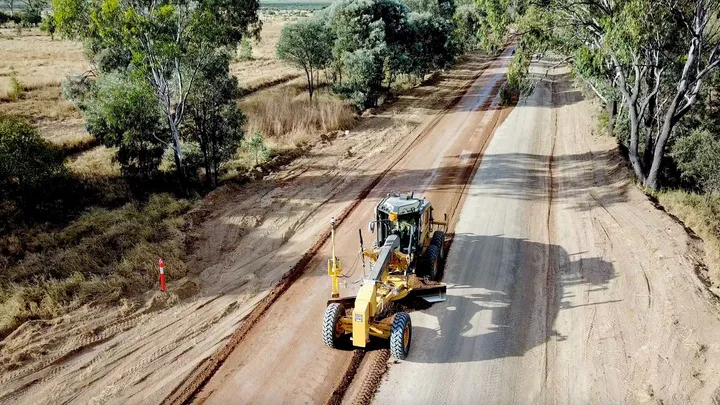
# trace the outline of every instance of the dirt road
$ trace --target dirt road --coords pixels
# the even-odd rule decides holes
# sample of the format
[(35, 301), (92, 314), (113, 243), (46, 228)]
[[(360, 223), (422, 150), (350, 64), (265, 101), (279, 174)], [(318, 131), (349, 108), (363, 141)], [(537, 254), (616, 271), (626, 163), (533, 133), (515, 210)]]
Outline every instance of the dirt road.
[[(710, 297), (694, 273), (696, 244), (678, 223), (656, 208), (633, 184), (612, 138), (593, 135), (593, 107), (571, 88), (571, 80), (559, 70), (552, 70), (531, 96), (521, 101), (494, 134), (468, 191), (448, 258), (445, 280), (449, 284), (447, 302), (412, 315), (414, 329), (410, 357), (398, 364), (391, 364), (387, 378), (374, 397), (377, 404), (588, 404), (637, 403), (680, 404), (717, 403), (720, 323), (717, 301)], [(544, 73), (543, 65), (535, 64), (534, 71)]]
[[(230, 335), (245, 324), (246, 316), (264, 303), (283, 275), (289, 271), (327, 228), (329, 216), (337, 216), (353, 204), (356, 197), (382, 174), (395, 159), (422, 137), (467, 90), (487, 65), (488, 59), (478, 55), (470, 55), (455, 67), (405, 94), (385, 108), (360, 118), (357, 126), (348, 134), (325, 134), (323, 139), (286, 167), (263, 173), (264, 179), (246, 185), (224, 187), (209, 197), (187, 218), (197, 225), (187, 231), (196, 241), (197, 250), (188, 258), (191, 276), (183, 280), (170, 280), (168, 294), (152, 292), (112, 308), (86, 307), (50, 321), (29, 321), (0, 343), (0, 403), (160, 403), (178, 388), (196, 369), (228, 342)], [(428, 161), (417, 163), (418, 169), (394, 174), (420, 183), (430, 176)], [(454, 110), (459, 123), (489, 87), (481, 86), (471, 89), (476, 101)], [(477, 114), (470, 112), (467, 122), (477, 124)], [(463, 166), (475, 156), (463, 155)], [(355, 251), (356, 241), (353, 237), (350, 245)], [(329, 292), (321, 281), (323, 295)]]
[[(329, 296), (330, 281), (326, 273), (327, 247), (310, 264), (311, 271), (295, 282), (275, 304), (230, 356), (195, 399), (197, 403), (230, 403), (242, 398), (242, 403), (321, 403), (329, 398), (351, 360), (352, 352), (328, 350), (320, 339), (320, 320)], [(359, 287), (356, 283), (362, 276), (362, 270), (357, 260), (359, 247), (357, 229), (366, 229), (366, 224), (373, 216), (374, 207), (382, 196), (391, 191), (412, 191), (425, 196), (433, 202), (437, 213), (446, 212), (450, 217), (458, 203), (467, 180), (495, 126), (505, 117), (506, 111), (498, 108), (497, 91), (504, 78), (511, 52), (509, 48), (505, 53), (486, 69), (456, 106), (444, 115), (420, 137), (404, 156), (345, 220), (338, 229), (337, 236), (338, 255), (345, 264), (345, 273), (350, 276), (342, 294), (351, 294)]]

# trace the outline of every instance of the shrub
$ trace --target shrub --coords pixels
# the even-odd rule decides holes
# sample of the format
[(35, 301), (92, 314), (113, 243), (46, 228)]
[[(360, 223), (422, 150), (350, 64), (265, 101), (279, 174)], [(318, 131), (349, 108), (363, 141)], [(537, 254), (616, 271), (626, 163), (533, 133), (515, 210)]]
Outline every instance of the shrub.
[(17, 73), (14, 68), (11, 68), (10, 81), (11, 79), (11, 88), (10, 92), (8, 96), (11, 101), (16, 101), (24, 96), (24, 86), (17, 77)]
[(238, 49), (237, 60), (240, 61), (250, 61), (254, 59), (252, 53), (252, 46), (249, 39), (247, 37), (243, 37), (241, 41)]
[(32, 211), (41, 208), (49, 199), (53, 193), (54, 181), (64, 174), (63, 162), (64, 158), (62, 152), (53, 145), (41, 138), (35, 129), (26, 121), (15, 117), (5, 116), (0, 116), (0, 196), (6, 200), (14, 201), (17, 207)]
[(144, 179), (151, 177), (156, 171), (161, 160), (165, 144), (160, 139), (164, 134), (163, 117), (151, 87), (144, 82), (126, 77), (119, 73), (105, 74), (95, 83), (85, 110), (88, 131), (108, 147), (118, 147), (116, 158), (121, 165), (123, 175)]
[(269, 154), (270, 150), (265, 143), (264, 138), (260, 132), (255, 132), (250, 140), (246, 142), (246, 148), (253, 154), (255, 161), (255, 165), (258, 165), (262, 161), (266, 160)]
[(198, 166), (188, 170), (189, 174), (197, 174), (199, 168), (204, 166), (207, 185), (211, 188), (217, 184), (221, 164), (231, 159), (236, 153), (244, 134), (242, 129), (245, 118), (239, 109), (236, 101), (238, 90), (237, 79), (229, 74), (229, 55), (215, 57), (198, 75), (195, 86), (188, 99), (183, 132), (185, 136), (193, 145), (197, 146), (197, 162), (192, 162)]
[(501, 103), (505, 105), (517, 102), (519, 96), (528, 94), (532, 89), (532, 85), (528, 76), (529, 72), (530, 59), (522, 50), (517, 50), (515, 55), (508, 68), (507, 79), (500, 92)]
[(21, 22), (21, 15), (15, 14), (17, 15), (11, 15), (4, 12), (0, 11), (0, 24), (4, 24), (10, 22), (12, 22), (16, 24), (20, 24)]
[(67, 76), (61, 81), (61, 93), (63, 98), (74, 103), (73, 104), (79, 108), (83, 108), (83, 103), (90, 90), (91, 84), (89, 77), (82, 74), (77, 74), (73, 75)]
[[(181, 145), (181, 150), (183, 157), (183, 164), (186, 174), (190, 180), (198, 182), (200, 178), (200, 171), (204, 166), (204, 158), (199, 145), (195, 142), (183, 142)], [(170, 171), (176, 170), (175, 153), (171, 146), (165, 149), (162, 158), (162, 166), (163, 170)]]
[(21, 14), (21, 23), (27, 27), (36, 26), (41, 23), (42, 19), (40, 9), (34, 8), (29, 8)]
[(55, 19), (54, 15), (48, 12), (42, 19), (40, 29), (44, 32), (51, 36), (51, 41), (54, 40), (54, 34), (56, 30)]
[(454, 38), (460, 51), (468, 51), (476, 49), (478, 46), (477, 34), (480, 26), (480, 16), (476, 5), (472, 4), (473, 5), (463, 5), (457, 8), (453, 18), (456, 28), (454, 31)]
[(676, 162), (683, 178), (694, 180), (708, 195), (720, 191), (720, 138), (712, 134), (706, 130), (694, 130), (689, 134), (678, 139), (674, 144), (672, 148), (672, 156)]

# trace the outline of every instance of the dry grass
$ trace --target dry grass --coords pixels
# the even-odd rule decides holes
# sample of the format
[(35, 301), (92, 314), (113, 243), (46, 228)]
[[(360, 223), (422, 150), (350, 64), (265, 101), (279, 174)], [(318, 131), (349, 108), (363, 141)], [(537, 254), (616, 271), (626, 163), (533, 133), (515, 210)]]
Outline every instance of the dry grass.
[(249, 135), (257, 131), (270, 140), (281, 143), (292, 145), (296, 145), (306, 141), (308, 136), (315, 136), (319, 133), (350, 128), (354, 125), (356, 118), (355, 112), (350, 103), (321, 91), (316, 92), (314, 99), (310, 101), (305, 91), (291, 86), (284, 86), (281, 88), (260, 92), (241, 101), (240, 106), (247, 116), (246, 130)]
[(89, 303), (116, 303), (124, 296), (131, 296), (148, 289), (157, 283), (157, 260), (161, 257), (165, 260), (168, 277), (176, 280), (188, 273), (184, 263), (184, 235), (181, 230), (184, 225), (183, 215), (190, 207), (190, 202), (162, 194), (153, 196), (145, 206), (133, 203), (116, 210), (92, 209), (62, 230), (24, 234), (21, 238), (13, 236), (0, 239), (0, 249), (5, 257), (21, 251), (24, 257), (21, 263), (3, 266), (0, 276), (0, 339), (6, 336), (27, 320), (52, 318)]
[(78, 42), (59, 40), (51, 41), (50, 37), (35, 29), (25, 29), (18, 35), (14, 29), (0, 29), (0, 82), (0, 96), (5, 96), (11, 90), (10, 73), (12, 67), (17, 73), (17, 78), (25, 85), (26, 89), (35, 89), (51, 85), (57, 86), (66, 75), (87, 70), (89, 66), (84, 55), (82, 44)]
[(703, 195), (681, 191), (668, 191), (657, 194), (658, 199), (668, 212), (676, 216), (703, 239), (706, 253), (706, 262), (710, 271), (710, 276), (714, 286), (720, 284), (720, 195), (708, 199)]
[(296, 18), (283, 15), (270, 16), (265, 14), (261, 14), (263, 25), (260, 41), (252, 41), (252, 52), (253, 60), (233, 62), (230, 67), (232, 74), (238, 77), (240, 87), (246, 92), (252, 92), (272, 85), (289, 81), (299, 77), (302, 73), (297, 69), (283, 63), (276, 59), (275, 48), (282, 29), (287, 23), (295, 20)]
[(72, 157), (66, 161), (66, 167), (74, 178), (78, 180), (93, 197), (94, 202), (103, 206), (113, 206), (128, 201), (130, 194), (128, 185), (121, 175), (121, 165), (114, 160), (116, 149), (103, 146), (97, 146)]
[(82, 178), (95, 178), (99, 177), (106, 178), (118, 178), (121, 176), (119, 163), (112, 160), (116, 152), (115, 148), (107, 148), (104, 146), (98, 146), (88, 150), (73, 158), (67, 161), (66, 166), (73, 174)]
[(76, 119), (82, 119), (82, 115), (71, 102), (64, 100), (61, 96), (61, 91), (59, 85), (50, 85), (27, 91), (19, 100), (12, 102), (0, 102), (0, 113), (19, 116), (27, 119), (37, 125), (49, 124)]
[(71, 102), (62, 99), (59, 85), (52, 85), (26, 91), (21, 98), (13, 102), (0, 102), (0, 114), (17, 116), (25, 118), (38, 128), (39, 134), (49, 141), (65, 149), (68, 154), (76, 153), (96, 145), (95, 138), (86, 132), (84, 118)]

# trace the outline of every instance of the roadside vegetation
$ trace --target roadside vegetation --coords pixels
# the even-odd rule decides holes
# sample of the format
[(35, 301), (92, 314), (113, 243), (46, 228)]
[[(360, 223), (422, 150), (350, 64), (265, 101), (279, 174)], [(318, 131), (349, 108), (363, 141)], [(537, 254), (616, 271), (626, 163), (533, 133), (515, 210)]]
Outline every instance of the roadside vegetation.
[(328, 132), (351, 129), (365, 109), (378, 107), (404, 89), (421, 83), (434, 72), (449, 67), (461, 53), (483, 47), (491, 52), (502, 48), (504, 36), (483, 39), (481, 3), (467, 3), (384, 0), (341, 0), (328, 4), (312, 3), (304, 10), (290, 10), (284, 2), (262, 14), (254, 0), (159, 2), (148, 5), (124, 1), (40, 0), (33, 4), (15, 3), (0, 23), (0, 47), (7, 56), (0, 64), (0, 339), (28, 320), (52, 318), (88, 304), (119, 304), (123, 298), (137, 297), (157, 284), (157, 260), (163, 257), (170, 280), (178, 280), (190, 271), (185, 263), (188, 250), (185, 215), (204, 195), (225, 182), (258, 178), (256, 167), (285, 153), (292, 157)]
[(720, 87), (720, 27), (717, 17), (720, 12), (720, 2), (714, 0), (652, 1), (647, 0), (589, 1), (554, 0), (541, 2), (501, 0), (487, 0), (495, 6), (487, 21), (505, 21), (519, 41), (508, 81), (506, 99), (511, 99), (527, 88), (527, 63), (531, 58), (548, 55), (569, 65), (578, 86), (596, 98), (604, 109), (600, 119), (603, 130), (616, 137), (640, 185), (657, 197), (666, 208), (685, 222), (705, 239), (711, 278), (714, 284), (720, 283), (720, 206), (717, 201), (720, 190), (720, 118), (717, 97)]

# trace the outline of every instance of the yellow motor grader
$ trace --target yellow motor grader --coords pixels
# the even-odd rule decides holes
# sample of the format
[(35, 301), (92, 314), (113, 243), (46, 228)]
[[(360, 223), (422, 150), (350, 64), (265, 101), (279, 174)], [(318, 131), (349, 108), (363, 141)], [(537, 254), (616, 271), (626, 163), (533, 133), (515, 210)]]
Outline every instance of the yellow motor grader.
[(412, 194), (404, 195), (393, 193), (387, 195), (376, 207), (374, 220), (369, 223), (369, 231), (374, 234), (377, 229), (375, 241), (371, 249), (364, 249), (360, 230), (360, 252), (364, 270), (366, 259), (372, 264), (369, 274), (365, 274), (356, 297), (339, 297), (339, 279), (342, 275), (342, 266), (335, 254), (334, 235), (334, 220), (330, 222), (332, 227), (331, 236), (332, 256), (328, 263), (328, 273), (332, 280), (332, 295), (324, 314), (323, 325), (323, 341), (328, 347), (337, 348), (352, 342), (352, 346), (365, 348), (372, 337), (389, 340), (391, 354), (398, 359), (404, 359), (408, 355), (412, 333), (411, 319), (408, 313), (397, 310), (403, 305), (411, 307), (414, 299), (421, 298), (430, 303), (445, 301), (446, 286), (439, 283), (444, 255), (445, 234), (448, 221), (436, 221), (433, 216), (433, 209), (430, 202), (416, 197)]

